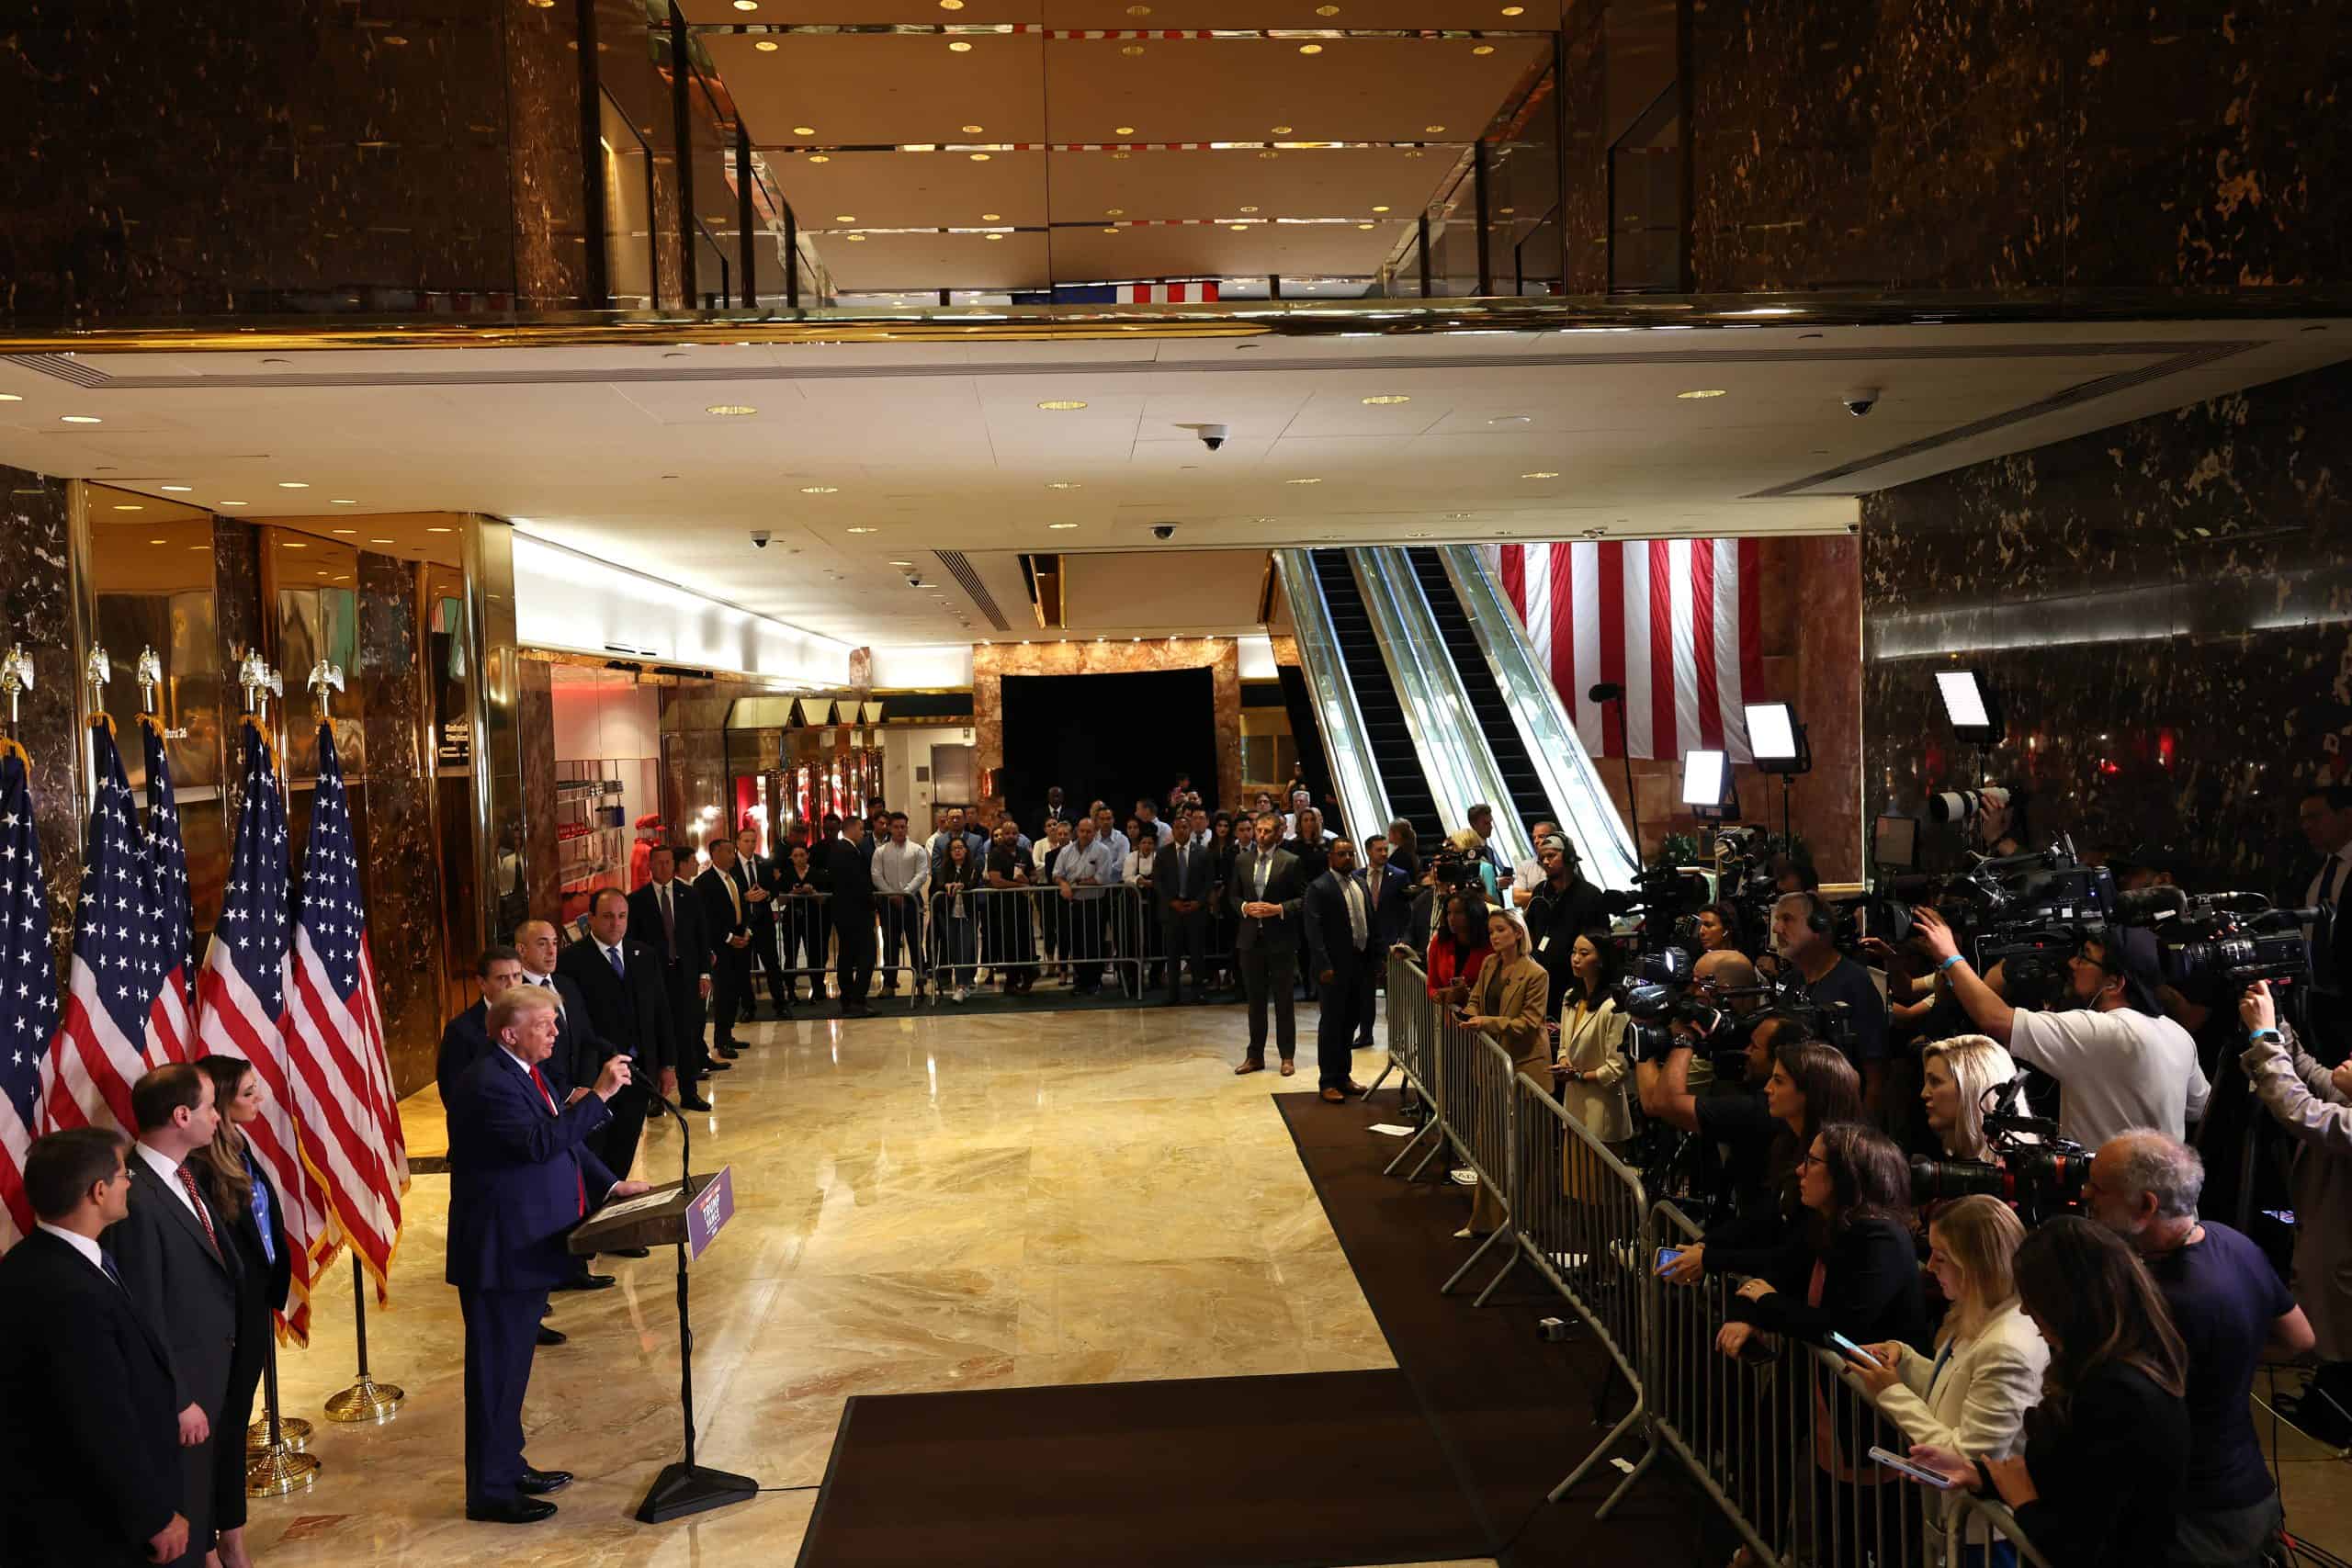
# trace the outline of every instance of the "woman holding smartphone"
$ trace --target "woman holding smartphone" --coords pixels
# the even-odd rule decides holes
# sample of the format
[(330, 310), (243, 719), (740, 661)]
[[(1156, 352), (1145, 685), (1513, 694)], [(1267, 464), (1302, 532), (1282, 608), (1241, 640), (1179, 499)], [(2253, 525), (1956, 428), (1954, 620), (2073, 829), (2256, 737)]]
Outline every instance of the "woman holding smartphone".
[[(1490, 951), (1459, 1012), (1463, 1023), (1492, 1039), (1512, 1057), (1516, 1072), (1548, 1089), (1553, 1053), (1547, 1026), (1548, 973), (1528, 953), (1524, 931), (1512, 914), (1498, 908), (1487, 915), (1486, 928)], [(1455, 1235), (1462, 1239), (1489, 1234), (1508, 1218), (1502, 1205), (1486, 1183), (1477, 1187), (1469, 1225)]]
[(1662, 1274), (1674, 1282), (1695, 1286), (1707, 1269), (1757, 1273), (1770, 1260), (1772, 1250), (1802, 1211), (1799, 1163), (1826, 1125), (1856, 1120), (1860, 1114), (1860, 1082), (1853, 1066), (1837, 1048), (1810, 1041), (1779, 1046), (1765, 1089), (1766, 1111), (1778, 1126), (1766, 1158), (1765, 1177), (1774, 1199), (1770, 1219), (1733, 1218), (1711, 1228), (1702, 1242), (1684, 1248)]
[(2023, 1454), (2003, 1458), (1945, 1444), (1915, 1444), (1909, 1460), (1962, 1489), (1998, 1497), (2013, 1510), (2023, 1533), (2049, 1561), (2074, 1568), (2114, 1568), (2166, 1562), (2176, 1535), (2176, 1505), (2187, 1474), (2191, 1429), (2182, 1395), (2188, 1361), (2184, 1344), (2145, 1267), (2127, 1243), (2089, 1220), (2069, 1215), (2043, 1222), (2019, 1246), (2013, 1263), (2020, 1303), (2051, 1351), (2039, 1405), (2027, 1415)]
[(1634, 1136), (1624, 1082), (1631, 1069), (1623, 1047), (1629, 1018), (1618, 1010), (1611, 994), (1615, 977), (1606, 934), (1594, 931), (1575, 936), (1569, 957), (1571, 978), (1559, 1017), (1558, 1096), (1563, 1105), (1594, 1137), (1617, 1150)]
[[(1988, 1195), (1975, 1194), (1945, 1205), (1930, 1223), (1928, 1268), (1950, 1305), (1931, 1359), (1896, 1339), (1866, 1345), (1860, 1357), (1849, 1353), (1849, 1376), (1902, 1430), (1909, 1442), (1974, 1454), (2007, 1456), (2020, 1446), (2025, 1415), (2039, 1400), (2050, 1351), (2018, 1302), (2012, 1264), (2026, 1230), (2010, 1208)], [(1995, 1568), (2014, 1568), (2015, 1548), (2003, 1540), (1994, 1544), (1990, 1560)], [(1984, 1563), (1984, 1551), (1972, 1547), (1967, 1562)], [(1957, 1511), (1956, 1500), (1947, 1500), (1946, 1517)]]

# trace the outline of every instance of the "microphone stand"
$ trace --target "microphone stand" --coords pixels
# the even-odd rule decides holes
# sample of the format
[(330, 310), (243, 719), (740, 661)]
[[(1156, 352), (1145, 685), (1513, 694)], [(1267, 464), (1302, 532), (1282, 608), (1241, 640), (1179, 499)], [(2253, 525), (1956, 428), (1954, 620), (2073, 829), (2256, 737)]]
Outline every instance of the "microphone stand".
[[(682, 1218), (675, 1253), (681, 1370), (681, 1403), (684, 1429), (684, 1459), (662, 1467), (635, 1516), (640, 1523), (655, 1523), (744, 1501), (756, 1495), (760, 1487), (753, 1478), (699, 1466), (695, 1461), (696, 1434), (692, 1375), (693, 1335), (690, 1317), (690, 1273), (685, 1228)], [(681, 1194), (689, 1206), (696, 1197), (691, 1171), (691, 1125), (675, 1104), (649, 1087), (647, 1097), (677, 1122), (681, 1132)]]
[[(1638, 874), (1644, 865), (1641, 857), (1643, 852), (1634, 773), (1631, 765), (1630, 740), (1622, 749), (1628, 811)], [(1596, 684), (1588, 694), (1591, 699), (1613, 704), (1618, 707), (1621, 735), (1626, 733), (1625, 696), (1622, 684), (1604, 682)]]

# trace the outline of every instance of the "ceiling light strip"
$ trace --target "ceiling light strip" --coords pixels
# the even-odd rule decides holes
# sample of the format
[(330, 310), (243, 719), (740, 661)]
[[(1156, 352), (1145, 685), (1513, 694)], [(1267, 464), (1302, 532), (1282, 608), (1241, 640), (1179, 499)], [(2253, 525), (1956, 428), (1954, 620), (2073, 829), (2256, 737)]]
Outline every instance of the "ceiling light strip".
[(957, 550), (933, 550), (934, 558), (965, 592), (995, 629), (1001, 632), (1009, 632), (1012, 628), (996, 602), (963, 551)]
[(707, 35), (904, 36), (922, 38), (1034, 36), (1053, 41), (1315, 41), (1398, 40), (1442, 42), (1500, 39), (1549, 39), (1555, 34), (1540, 28), (1165, 28), (1101, 29), (1057, 28), (1029, 23), (842, 23), (736, 22), (689, 24), (689, 31)]

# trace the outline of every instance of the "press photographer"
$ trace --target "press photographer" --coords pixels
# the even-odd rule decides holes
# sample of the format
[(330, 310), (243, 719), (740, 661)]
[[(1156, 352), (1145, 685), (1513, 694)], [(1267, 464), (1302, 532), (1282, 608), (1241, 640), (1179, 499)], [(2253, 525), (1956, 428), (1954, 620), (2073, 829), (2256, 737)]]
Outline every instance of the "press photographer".
[(2027, 1099), (2024, 1080), (2008, 1051), (1984, 1035), (1966, 1035), (1930, 1043), (1922, 1051), (1925, 1119), (1940, 1142), (1944, 1158), (1911, 1161), (1913, 1201), (1928, 1211), (1970, 1195), (1990, 1195), (2012, 1209), (2029, 1224), (2081, 1206), (2089, 1164), (2087, 1151), (2059, 1137), (2056, 1122), (2035, 1116)]

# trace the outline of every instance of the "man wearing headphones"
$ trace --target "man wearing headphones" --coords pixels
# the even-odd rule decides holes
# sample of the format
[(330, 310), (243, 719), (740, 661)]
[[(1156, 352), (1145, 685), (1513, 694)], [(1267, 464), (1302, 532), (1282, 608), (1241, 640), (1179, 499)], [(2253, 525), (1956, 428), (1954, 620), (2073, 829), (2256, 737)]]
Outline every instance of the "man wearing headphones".
[(1838, 951), (1833, 939), (1834, 916), (1816, 892), (1801, 891), (1786, 894), (1774, 904), (1770, 925), (1772, 947), (1784, 963), (1795, 968), (1808, 998), (1827, 1010), (1842, 1004), (1854, 1038), (1850, 1056), (1863, 1084), (1863, 1108), (1867, 1118), (1877, 1119), (1884, 1084), (1888, 1049), (1887, 1010), (1883, 997), (1866, 967)]

